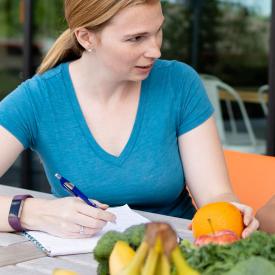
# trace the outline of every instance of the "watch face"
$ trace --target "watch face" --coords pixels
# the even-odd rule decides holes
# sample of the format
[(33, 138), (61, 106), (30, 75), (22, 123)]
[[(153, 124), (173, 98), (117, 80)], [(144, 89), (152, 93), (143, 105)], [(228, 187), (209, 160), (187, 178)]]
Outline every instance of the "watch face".
[(14, 216), (18, 217), (19, 215), (18, 216), (20, 208), (20, 207), (22, 200), (20, 199), (16, 200), (13, 200), (10, 208), (10, 212), (9, 214), (10, 216)]

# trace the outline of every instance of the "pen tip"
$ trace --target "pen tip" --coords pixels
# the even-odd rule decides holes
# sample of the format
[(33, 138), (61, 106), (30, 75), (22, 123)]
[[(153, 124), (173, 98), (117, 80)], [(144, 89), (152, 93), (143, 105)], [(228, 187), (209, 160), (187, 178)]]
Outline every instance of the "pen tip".
[(61, 179), (61, 175), (57, 173), (56, 172), (55, 177), (60, 180)]

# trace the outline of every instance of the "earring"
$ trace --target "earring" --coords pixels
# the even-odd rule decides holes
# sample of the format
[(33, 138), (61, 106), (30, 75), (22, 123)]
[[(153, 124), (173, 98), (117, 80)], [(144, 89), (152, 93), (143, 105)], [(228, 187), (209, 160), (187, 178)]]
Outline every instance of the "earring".
[(88, 48), (87, 50), (90, 54), (91, 52), (95, 53), (96, 51), (96, 49), (94, 48), (90, 49), (92, 48)]

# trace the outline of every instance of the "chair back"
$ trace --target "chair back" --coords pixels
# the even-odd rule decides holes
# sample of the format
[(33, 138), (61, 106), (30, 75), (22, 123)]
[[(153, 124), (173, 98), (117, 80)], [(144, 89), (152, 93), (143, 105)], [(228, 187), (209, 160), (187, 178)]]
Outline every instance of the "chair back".
[(268, 107), (266, 102), (264, 98), (264, 96), (267, 92), (268, 94), (269, 89), (269, 85), (265, 84), (267, 85), (260, 86), (258, 90), (258, 96), (260, 104), (265, 115), (266, 117), (268, 114)]
[[(265, 153), (265, 142), (257, 140), (254, 132), (249, 118), (246, 110), (242, 100), (236, 90), (216, 77), (215, 76), (205, 75), (200, 75), (209, 98), (215, 110), (214, 115), (219, 135), (224, 148), (229, 149), (246, 152), (261, 153)], [(237, 103), (240, 111), (243, 123), (245, 128), (245, 132), (241, 131), (238, 131), (231, 103), (232, 100)], [(229, 116), (229, 120), (230, 130), (226, 129), (225, 128), (224, 122), (222, 114), (221, 103), (220, 95), (221, 91), (227, 95), (225, 100), (227, 112)]]
[(275, 193), (275, 157), (266, 156), (262, 155), (246, 153), (236, 152), (237, 151), (224, 150), (224, 153), (229, 173), (230, 178), (234, 192), (243, 203), (249, 205), (253, 208), (255, 212), (267, 202)]

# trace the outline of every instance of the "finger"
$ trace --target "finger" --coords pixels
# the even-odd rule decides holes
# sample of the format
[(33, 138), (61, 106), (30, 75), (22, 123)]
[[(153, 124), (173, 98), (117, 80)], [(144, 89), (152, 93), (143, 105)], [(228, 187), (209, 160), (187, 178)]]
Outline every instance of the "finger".
[(98, 208), (104, 209), (104, 210), (108, 208), (110, 206), (106, 204), (104, 204), (96, 200), (94, 200), (90, 199), (98, 206), (100, 207)]
[(80, 225), (90, 228), (94, 229), (98, 229), (100, 230), (106, 225), (106, 221), (105, 221), (101, 219), (96, 219), (80, 213), (78, 213), (74, 218), (74, 222)]
[(254, 232), (259, 228), (259, 222), (255, 217), (250, 224), (246, 227), (242, 233), (242, 238), (245, 238)]
[(187, 227), (188, 230), (192, 230), (192, 223), (189, 223)]
[(78, 212), (90, 217), (108, 222), (113, 222), (114, 224), (116, 220), (116, 216), (112, 213), (108, 211), (100, 209), (101, 208), (94, 208), (82, 202), (79, 202), (77, 205), (77, 210)]
[(234, 205), (242, 212), (243, 216), (243, 221), (245, 226), (247, 226), (252, 221), (254, 217), (253, 213), (253, 209), (250, 207), (249, 206), (234, 202), (232, 202), (230, 203)]
[(101, 230), (95, 229), (91, 229), (86, 227), (85, 226), (81, 232), (80, 227), (78, 224), (78, 232), (71, 232), (67, 234), (64, 236), (63, 235), (63, 239), (64, 237), (68, 238), (88, 238), (93, 236), (99, 232)]

